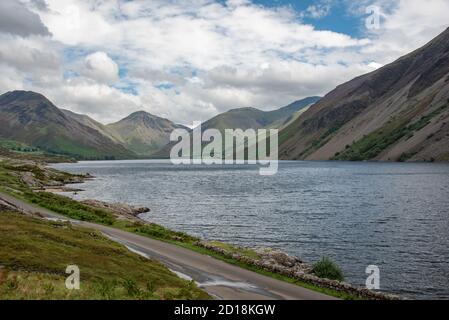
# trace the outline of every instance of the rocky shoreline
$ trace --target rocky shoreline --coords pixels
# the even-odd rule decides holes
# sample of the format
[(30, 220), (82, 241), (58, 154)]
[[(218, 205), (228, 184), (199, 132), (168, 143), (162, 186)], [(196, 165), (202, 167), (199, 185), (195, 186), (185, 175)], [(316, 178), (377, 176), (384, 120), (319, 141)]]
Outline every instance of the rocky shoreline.
[(253, 259), (237, 253), (230, 252), (220, 247), (212, 245), (201, 240), (197, 245), (225, 256), (236, 260), (245, 264), (254, 266), (270, 272), (286, 276), (303, 282), (312, 284), (316, 286), (350, 294), (360, 297), (361, 299), (378, 300), (401, 300), (401, 296), (375, 291), (360, 287), (357, 287), (347, 283), (318, 277), (312, 273), (312, 267), (303, 262), (296, 257), (291, 256), (281, 251), (267, 248), (255, 249), (261, 255), (261, 259)]
[(80, 201), (80, 202), (88, 206), (99, 209), (106, 210), (113, 213), (118, 220), (134, 221), (138, 220), (140, 222), (146, 222), (138, 217), (141, 213), (147, 213), (151, 211), (148, 207), (137, 207), (122, 203), (110, 203), (102, 201), (91, 199)]

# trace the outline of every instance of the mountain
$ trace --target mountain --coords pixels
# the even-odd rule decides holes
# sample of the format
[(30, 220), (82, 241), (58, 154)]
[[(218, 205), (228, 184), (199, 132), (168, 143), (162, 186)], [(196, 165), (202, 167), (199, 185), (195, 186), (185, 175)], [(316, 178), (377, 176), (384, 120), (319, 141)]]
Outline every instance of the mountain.
[[(278, 129), (282, 129), (296, 119), (312, 105), (321, 99), (321, 97), (309, 97), (295, 102), (279, 109), (271, 111), (264, 111), (254, 108), (245, 108), (233, 109), (218, 115), (207, 121), (202, 124), (202, 131), (210, 129), (217, 129), (224, 134), (225, 129), (240, 129), (244, 130), (251, 129), (260, 129), (265, 128)], [(176, 143), (173, 142), (166, 145), (151, 155), (152, 157), (165, 158), (169, 157), (171, 149)], [(224, 135), (223, 139), (227, 138)]]
[(132, 114), (116, 123), (110, 124), (106, 126), (106, 129), (119, 139), (124, 145), (128, 149), (142, 156), (149, 156), (154, 152), (170, 142), (170, 135), (172, 131), (179, 128), (189, 129), (181, 125), (178, 125), (166, 119), (158, 117), (144, 111), (140, 111)]
[(42, 95), (34, 92), (26, 91), (11, 91), (0, 96), (0, 138), (12, 140), (28, 144), (48, 152), (66, 155), (80, 159), (123, 159), (137, 157), (134, 153), (126, 149), (121, 145), (113, 141), (96, 130), (79, 122), (68, 116)]
[(449, 160), (449, 28), (447, 30), (423, 47), (373, 72), (354, 79), (336, 88), (308, 110), (298, 119), (280, 132), (280, 158), (287, 159), (325, 160), (329, 159), (344, 160), (425, 161), (440, 161)]
[(75, 113), (69, 110), (61, 109), (60, 109), (66, 116), (78, 122), (99, 132), (113, 141), (117, 143), (122, 144), (124, 143), (120, 136), (108, 127), (86, 115), (80, 114)]
[(201, 127), (205, 130), (212, 128), (222, 131), (225, 129), (236, 129), (238, 128), (244, 130), (250, 129), (271, 128), (280, 128), (287, 124), (293, 117), (294, 119), (296, 113), (318, 101), (321, 97), (309, 97), (295, 102), (285, 107), (271, 111), (264, 111), (254, 108), (247, 108), (233, 109), (227, 112), (220, 114), (204, 123)]

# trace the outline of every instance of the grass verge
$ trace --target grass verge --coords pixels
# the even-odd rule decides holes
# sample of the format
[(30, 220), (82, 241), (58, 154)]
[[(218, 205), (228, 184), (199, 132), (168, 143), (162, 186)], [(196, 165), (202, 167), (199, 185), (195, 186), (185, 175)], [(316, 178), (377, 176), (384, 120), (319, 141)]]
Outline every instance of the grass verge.
[[(208, 295), (196, 287), (195, 283), (182, 280), (160, 263), (131, 253), (124, 247), (94, 231), (73, 226), (69, 223), (47, 221), (9, 212), (0, 212), (0, 263), (0, 299), (105, 299), (136, 300), (210, 299)], [(65, 283), (67, 276), (65, 271), (68, 265), (76, 265), (80, 268), (81, 282), (80, 290), (67, 290)]]

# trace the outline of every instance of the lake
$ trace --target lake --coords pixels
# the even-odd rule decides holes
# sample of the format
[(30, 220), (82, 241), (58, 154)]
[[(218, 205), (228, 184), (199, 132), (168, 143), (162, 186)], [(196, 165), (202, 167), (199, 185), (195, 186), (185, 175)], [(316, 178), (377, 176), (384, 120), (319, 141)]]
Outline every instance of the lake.
[(150, 207), (152, 211), (142, 216), (147, 220), (206, 239), (225, 241), (246, 246), (279, 248), (312, 264), (324, 256), (330, 257), (341, 266), (348, 282), (364, 286), (367, 275), (365, 271), (368, 265), (377, 265), (380, 269), (380, 284), (382, 290), (413, 298), (449, 298), (449, 164), (423, 163), (360, 163), (338, 162), (281, 162), (278, 174), (274, 176), (260, 176), (257, 166), (216, 166), (190, 165), (176, 166), (167, 161), (144, 160), (132, 161), (82, 162), (74, 164), (57, 164), (56, 168), (74, 173), (89, 173), (98, 177), (80, 186), (84, 191), (72, 196), (78, 199), (96, 199)]

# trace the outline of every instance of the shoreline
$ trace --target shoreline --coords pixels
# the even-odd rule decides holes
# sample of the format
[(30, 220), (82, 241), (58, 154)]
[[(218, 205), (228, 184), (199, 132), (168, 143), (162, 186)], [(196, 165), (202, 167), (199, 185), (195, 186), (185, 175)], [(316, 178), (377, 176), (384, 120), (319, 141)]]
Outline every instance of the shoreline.
[[(237, 268), (233, 273), (224, 273), (231, 279), (240, 274), (251, 272), (258, 274), (257, 282), (265, 282), (260, 277), (265, 276), (278, 284), (271, 284), (279, 289), (288, 285), (292, 285), (298, 289), (290, 288), (291, 292), (296, 292), (297, 297), (304, 297), (304, 290), (310, 290), (316, 293), (347, 300), (369, 299), (374, 300), (394, 300), (402, 299), (398, 296), (357, 287), (343, 282), (319, 278), (311, 273), (311, 266), (304, 263), (299, 259), (279, 251), (267, 249), (254, 249), (236, 246), (226, 243), (201, 239), (182, 232), (177, 232), (137, 217), (138, 213), (129, 215), (118, 214), (110, 210), (111, 204), (101, 204), (101, 208), (89, 206), (66, 195), (48, 192), (52, 190), (73, 190), (73, 184), (81, 184), (95, 177), (89, 174), (72, 174), (53, 167), (48, 162), (40, 161), (18, 161), (14, 159), (2, 157), (0, 163), (0, 169), (3, 174), (2, 183), (0, 187), (4, 194), (17, 199), (12, 201), (26, 207), (32, 204), (37, 210), (32, 212), (47, 212), (46, 215), (63, 216), (78, 223), (92, 225), (96, 229), (106, 228), (114, 233), (125, 232), (129, 238), (132, 234), (177, 247), (185, 252), (181, 254), (198, 255), (191, 262), (202, 273), (207, 274), (210, 269), (209, 262), (202, 257), (214, 258), (230, 267)], [(133, 207), (120, 203), (120, 209), (124, 206), (128, 209)], [(177, 262), (179, 257), (172, 256)], [(145, 249), (152, 251), (152, 246)], [(256, 279), (254, 274), (249, 277)], [(229, 267), (223, 266), (223, 271)], [(198, 263), (203, 260), (204, 265)], [(161, 246), (155, 243), (156, 248)], [(160, 254), (156, 254), (156, 260)], [(232, 295), (228, 298), (233, 299)]]
[[(233, 244), (214, 241), (210, 241), (206, 239), (199, 239), (195, 242), (195, 246), (202, 248), (222, 256), (239, 262), (250, 267), (254, 267), (273, 274), (278, 275), (313, 285), (324, 289), (328, 289), (356, 296), (362, 299), (387, 300), (398, 300), (403, 299), (399, 296), (384, 292), (370, 290), (362, 287), (358, 287), (343, 281), (330, 280), (316, 276), (312, 272), (313, 267), (305, 263), (300, 259), (290, 255), (280, 250), (276, 250), (269, 248), (252, 248), (237, 246)], [(111, 209), (119, 207), (130, 209), (142, 209), (125, 203), (110, 203), (96, 199), (89, 199), (81, 201), (70, 198), (74, 201), (87, 205), (97, 208), (106, 209)], [(132, 221), (146, 225), (155, 225), (151, 222), (140, 218), (139, 215), (145, 212), (140, 212), (134, 215), (120, 213), (116, 211), (117, 218), (130, 221), (130, 215)], [(59, 188), (53, 188), (54, 191), (47, 191), (53, 189), (45, 189), (46, 192), (64, 193), (77, 192), (82, 192), (82, 189), (68, 188), (64, 185)], [(251, 251), (260, 254), (263, 258), (255, 259), (239, 252)], [(83, 181), (77, 182), (81, 184), (88, 180), (97, 178), (86, 172)], [(277, 256), (278, 260), (273, 263), (273, 256)]]

